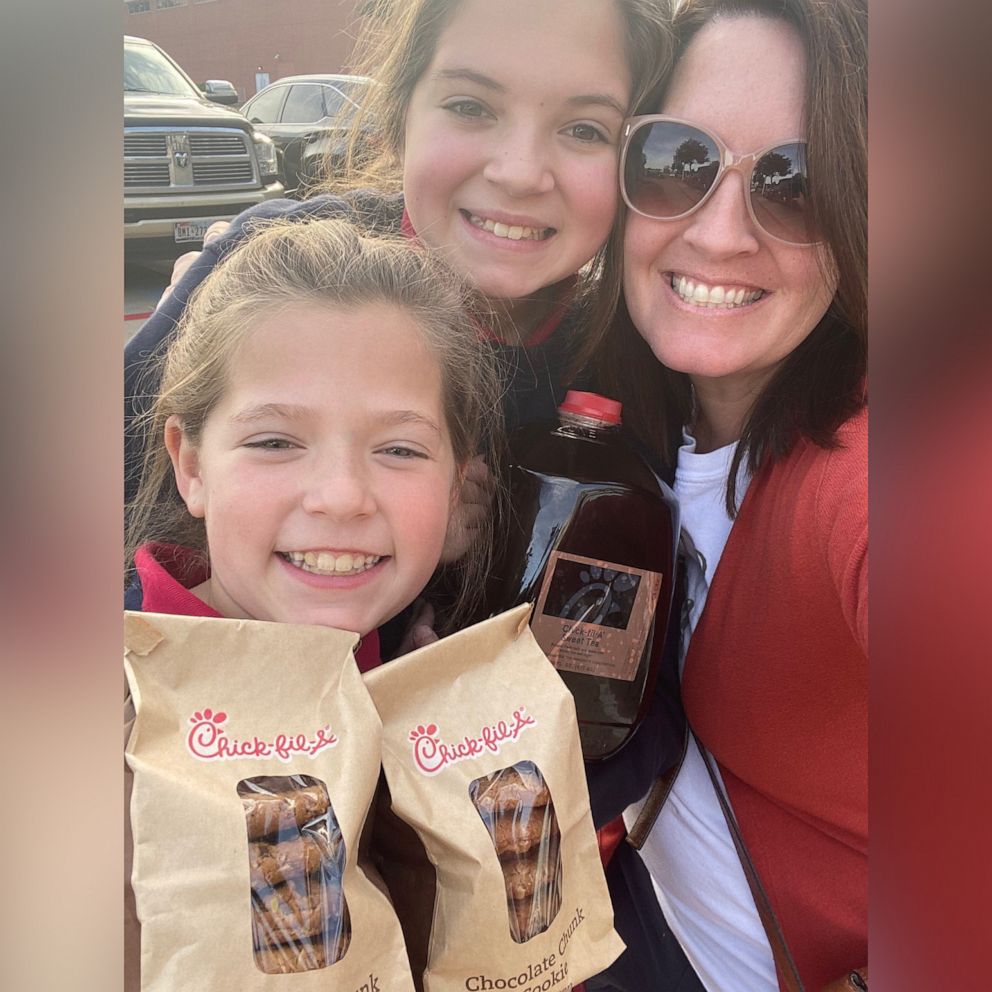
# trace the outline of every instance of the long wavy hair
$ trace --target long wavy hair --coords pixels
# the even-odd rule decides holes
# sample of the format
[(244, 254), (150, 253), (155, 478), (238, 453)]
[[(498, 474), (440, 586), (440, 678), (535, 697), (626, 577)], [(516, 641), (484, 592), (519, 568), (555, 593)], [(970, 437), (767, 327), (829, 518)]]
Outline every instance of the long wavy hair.
[[(867, 402), (867, 0), (682, 0), (673, 18), (677, 62), (702, 26), (719, 17), (758, 16), (781, 20), (797, 30), (806, 47), (808, 65), (804, 99), (811, 209), (826, 246), (825, 260), (837, 282), (834, 298), (824, 317), (802, 343), (780, 364), (754, 403), (745, 424), (727, 481), (726, 504), (731, 517), (736, 514), (735, 480), (744, 459), (752, 472), (788, 453), (801, 437), (827, 449), (836, 445), (836, 429)], [(614, 334), (607, 335), (597, 359), (603, 389), (624, 402), (626, 423), (669, 465), (673, 467), (683, 425), (691, 421), (693, 397), (688, 375), (661, 366), (634, 327), (624, 305), (620, 305)]]
[[(377, 83), (364, 91), (360, 104), (352, 113), (345, 157), (323, 171), (330, 177), (316, 190), (342, 193), (348, 189), (368, 188), (399, 193), (402, 188), (402, 154), (407, 112), (413, 91), (432, 60), (442, 33), (463, 0), (380, 0), (369, 3), (349, 70), (356, 74), (373, 78)], [(629, 113), (641, 110), (671, 69), (673, 48), (670, 19), (663, 0), (607, 0), (614, 3), (623, 21), (626, 55), (633, 82)], [(582, 330), (572, 345), (572, 372), (584, 366), (611, 325), (621, 293), (620, 266), (623, 232), (618, 218), (606, 243), (582, 271), (577, 298), (583, 310)]]

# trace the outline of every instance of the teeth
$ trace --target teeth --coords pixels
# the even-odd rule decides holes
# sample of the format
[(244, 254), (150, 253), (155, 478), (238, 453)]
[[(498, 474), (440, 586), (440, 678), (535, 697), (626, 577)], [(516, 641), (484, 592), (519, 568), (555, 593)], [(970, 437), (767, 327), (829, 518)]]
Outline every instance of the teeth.
[(308, 552), (288, 552), (282, 553), (285, 558), (301, 569), (316, 574), (358, 574), (372, 567), (381, 560), (381, 556), (346, 553), (336, 556), (328, 552), (306, 551)]
[(497, 236), (511, 240), (543, 240), (547, 238), (552, 230), (551, 228), (534, 228), (518, 225), (512, 226), (486, 219), (474, 214), (468, 214), (468, 218), (473, 225)]
[(729, 309), (752, 303), (764, 295), (764, 290), (746, 290), (742, 288), (728, 288), (721, 285), (711, 286), (688, 279), (684, 276), (673, 275), (671, 279), (672, 288), (687, 303), (706, 308), (720, 308)]

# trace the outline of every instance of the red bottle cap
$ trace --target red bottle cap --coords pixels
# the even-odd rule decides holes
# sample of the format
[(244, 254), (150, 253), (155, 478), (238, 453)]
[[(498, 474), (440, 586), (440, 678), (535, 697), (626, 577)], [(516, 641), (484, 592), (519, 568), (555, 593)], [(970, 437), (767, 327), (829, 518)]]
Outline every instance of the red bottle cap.
[(622, 406), (620, 402), (595, 393), (573, 390), (569, 390), (559, 408), (561, 412), (581, 415), (612, 424), (620, 424)]

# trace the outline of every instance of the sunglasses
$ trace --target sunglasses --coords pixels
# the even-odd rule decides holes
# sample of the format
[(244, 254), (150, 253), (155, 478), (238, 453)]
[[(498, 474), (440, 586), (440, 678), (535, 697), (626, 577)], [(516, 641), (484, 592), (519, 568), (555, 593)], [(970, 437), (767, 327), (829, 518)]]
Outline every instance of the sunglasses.
[(656, 220), (677, 220), (689, 216), (706, 202), (727, 172), (735, 169), (743, 176), (748, 212), (757, 227), (772, 239), (796, 246), (814, 245), (821, 240), (812, 220), (812, 209), (807, 193), (806, 141), (795, 138), (743, 156), (734, 155), (720, 138), (697, 125), (661, 115), (643, 115), (626, 120), (620, 166), (621, 193), (625, 202), (634, 212)]

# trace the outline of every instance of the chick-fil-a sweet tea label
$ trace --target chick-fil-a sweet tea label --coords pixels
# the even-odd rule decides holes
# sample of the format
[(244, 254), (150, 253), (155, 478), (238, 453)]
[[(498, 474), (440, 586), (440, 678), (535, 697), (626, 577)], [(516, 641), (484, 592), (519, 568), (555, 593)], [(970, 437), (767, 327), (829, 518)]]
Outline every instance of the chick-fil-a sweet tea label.
[(551, 554), (531, 622), (532, 633), (552, 664), (561, 670), (626, 681), (635, 679), (649, 635), (663, 580), (661, 573), (591, 558), (555, 551)]
[(412, 756), (415, 767), (426, 776), (436, 775), (449, 765), (485, 754), (498, 754), (503, 745), (517, 740), (524, 731), (537, 725), (536, 719), (525, 712), (525, 707), (521, 706), (514, 710), (511, 717), (482, 727), (477, 736), (466, 735), (457, 741), (449, 742), (443, 741), (436, 723), (422, 724), (410, 731), (409, 738), (412, 744)]
[(194, 712), (189, 719), (190, 727), (186, 741), (188, 751), (197, 759), (203, 761), (232, 760), (274, 757), (286, 762), (294, 758), (303, 756), (313, 758), (319, 753), (338, 744), (338, 739), (329, 726), (320, 727), (313, 733), (280, 733), (269, 739), (263, 739), (255, 735), (238, 738), (230, 736), (224, 726), (229, 716), (223, 711), (214, 711), (208, 708)]

